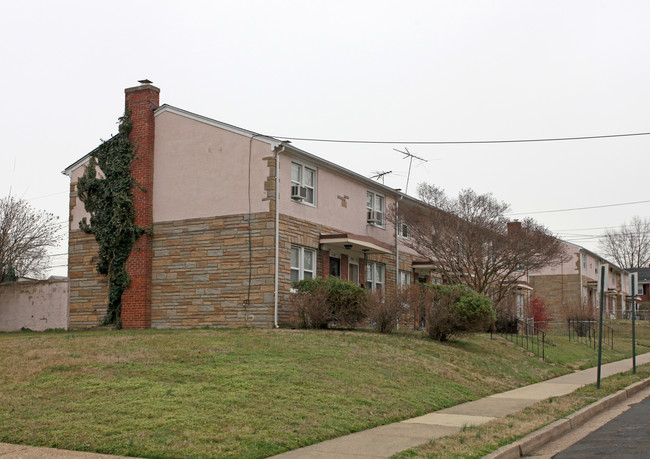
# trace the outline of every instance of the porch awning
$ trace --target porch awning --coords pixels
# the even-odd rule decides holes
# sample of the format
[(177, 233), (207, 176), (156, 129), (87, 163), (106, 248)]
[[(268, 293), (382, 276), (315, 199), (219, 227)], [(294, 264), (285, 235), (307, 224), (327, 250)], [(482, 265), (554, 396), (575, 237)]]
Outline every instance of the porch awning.
[(373, 238), (366, 236), (356, 235), (349, 233), (338, 233), (334, 234), (321, 234), (319, 242), (323, 245), (370, 254), (390, 254), (393, 252), (385, 244)]
[(435, 270), (438, 266), (437, 264), (429, 260), (414, 260), (412, 263), (412, 268), (417, 269), (428, 269)]
[(531, 290), (531, 291), (535, 289), (527, 282), (525, 281), (517, 281), (516, 286), (517, 289)]

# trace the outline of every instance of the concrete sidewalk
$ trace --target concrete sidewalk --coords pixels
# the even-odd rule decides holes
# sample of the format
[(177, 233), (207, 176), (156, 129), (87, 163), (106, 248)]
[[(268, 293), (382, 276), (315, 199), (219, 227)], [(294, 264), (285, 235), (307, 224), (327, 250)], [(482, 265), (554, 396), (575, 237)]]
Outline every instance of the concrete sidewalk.
[[(480, 425), (496, 418), (500, 418), (519, 411), (539, 401), (554, 396), (565, 395), (584, 385), (596, 382), (597, 368), (591, 368), (560, 377), (441, 410), (422, 416), (341, 437), (282, 454), (274, 457), (283, 459), (306, 458), (356, 458), (363, 459), (386, 458), (400, 451), (414, 447), (433, 439), (456, 433), (465, 425)], [(112, 459), (124, 456), (117, 456), (0, 443), (0, 458), (22, 458), (26, 459), (47, 458)], [(602, 378), (632, 369), (632, 358), (603, 365), (601, 374)], [(638, 366), (650, 362), (650, 352), (636, 357)]]
[[(596, 382), (597, 368), (588, 369), (466, 403), (400, 422), (382, 426), (284, 453), (273, 457), (284, 459), (309, 458), (357, 458), (372, 459), (387, 458), (396, 453), (420, 445), (433, 439), (459, 432), (464, 425), (479, 425), (517, 412), (544, 399), (568, 394), (582, 386)], [(632, 358), (603, 365), (600, 372), (603, 378), (632, 369)], [(637, 365), (650, 363), (650, 352), (636, 357)]]

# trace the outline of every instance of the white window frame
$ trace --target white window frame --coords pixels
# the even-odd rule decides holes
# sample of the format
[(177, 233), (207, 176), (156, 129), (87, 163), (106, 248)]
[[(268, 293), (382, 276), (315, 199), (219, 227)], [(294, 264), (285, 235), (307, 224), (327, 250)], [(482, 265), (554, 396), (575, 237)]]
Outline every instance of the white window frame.
[[(304, 187), (312, 191), (312, 201), (310, 201), (306, 198), (298, 200), (292, 199), (294, 202), (298, 202), (310, 206), (316, 207), (317, 201), (317, 168), (308, 164), (298, 161), (292, 160), (290, 174), (291, 186), (295, 186)], [(305, 175), (305, 169), (313, 173), (313, 182), (311, 186), (306, 184)], [(299, 168), (299, 176), (296, 180), (293, 173), (294, 165)]]
[(374, 212), (381, 215), (380, 222), (376, 223), (372, 223), (368, 222), (368, 225), (385, 228), (385, 206), (386, 202), (385, 195), (368, 190), (367, 193), (367, 198), (366, 217), (369, 212)]
[[(305, 279), (305, 273), (310, 273), (312, 278), (316, 278), (316, 268), (317, 262), (316, 255), (316, 250), (306, 247), (294, 245), (291, 246), (290, 267), (290, 278), (291, 284), (296, 281), (291, 279), (293, 272), (298, 272), (298, 281)], [(309, 268), (305, 266), (305, 253), (309, 252), (312, 256), (312, 266)], [(298, 262), (297, 266), (294, 266), (293, 259), (294, 250), (298, 252)]]
[(515, 294), (516, 312), (516, 317), (523, 320), (524, 318), (524, 311), (525, 297), (523, 294), (517, 293)]
[(411, 284), (411, 280), (412, 276), (410, 271), (400, 270), (399, 273), (399, 284), (401, 288), (405, 288), (409, 286)]
[[(356, 262), (351, 262), (351, 260), (348, 264), (348, 281), (357, 284), (358, 286), (360, 281), (359, 264)], [(356, 272), (356, 276), (352, 277), (353, 270), (357, 271)]]
[(376, 262), (369, 261), (366, 265), (366, 289), (373, 291), (383, 291), (385, 286), (385, 264)]
[(408, 225), (402, 221), (398, 219), (397, 229), (397, 233), (399, 238), (406, 239), (410, 239), (409, 234)]

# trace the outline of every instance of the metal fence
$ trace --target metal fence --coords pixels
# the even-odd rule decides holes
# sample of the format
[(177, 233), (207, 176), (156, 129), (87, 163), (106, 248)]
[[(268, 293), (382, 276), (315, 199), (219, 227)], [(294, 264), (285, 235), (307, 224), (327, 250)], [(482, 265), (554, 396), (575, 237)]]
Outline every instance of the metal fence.
[[(598, 338), (598, 322), (594, 320), (584, 320), (568, 319), (568, 332), (569, 340), (572, 340), (585, 343), (595, 350), (597, 348)], [(614, 346), (614, 331), (612, 327), (603, 323), (603, 343), (610, 346), (613, 350)]]
[(546, 333), (534, 325), (534, 321), (524, 321), (505, 311), (498, 311), (497, 315), (496, 334), (500, 335), (540, 357), (545, 360), (545, 351)]

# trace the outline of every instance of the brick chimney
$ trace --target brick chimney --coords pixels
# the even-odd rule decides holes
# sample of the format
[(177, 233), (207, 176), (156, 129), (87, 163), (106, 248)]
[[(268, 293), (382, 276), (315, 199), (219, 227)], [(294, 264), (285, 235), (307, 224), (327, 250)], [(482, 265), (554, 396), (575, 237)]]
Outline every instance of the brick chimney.
[[(160, 89), (152, 85), (149, 80), (140, 80), (141, 85), (125, 89), (125, 106), (131, 113), (132, 128), (130, 139), (135, 149), (135, 156), (131, 165), (131, 173), (137, 184), (132, 191), (134, 199), (136, 225), (146, 228), (151, 227), (153, 220), (153, 160), (155, 127), (154, 110), (158, 108)], [(145, 233), (136, 242), (127, 261), (127, 270), (131, 278), (130, 286), (122, 295), (121, 315), (123, 329), (143, 329), (151, 327), (151, 289), (152, 267), (152, 237)]]
[(522, 229), (522, 225), (520, 221), (516, 220), (515, 221), (509, 222), (507, 224), (507, 233), (509, 237), (513, 237), (518, 235), (521, 233)]

